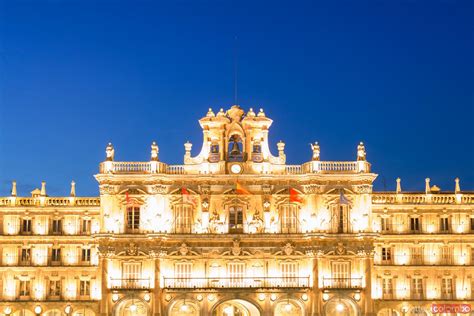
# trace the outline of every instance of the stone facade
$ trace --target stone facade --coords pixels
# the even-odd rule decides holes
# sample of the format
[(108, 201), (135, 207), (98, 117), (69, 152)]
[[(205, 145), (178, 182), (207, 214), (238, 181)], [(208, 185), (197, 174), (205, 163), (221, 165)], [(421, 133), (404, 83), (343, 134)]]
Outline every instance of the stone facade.
[(300, 165), (286, 165), (285, 143), (277, 142), (277, 155), (271, 154), (268, 135), (272, 122), (262, 110), (245, 112), (236, 105), (227, 110), (209, 111), (199, 122), (203, 130), (203, 144), (198, 156), (191, 156), (192, 144), (185, 143), (184, 165), (169, 165), (160, 161), (158, 144), (152, 142), (149, 162), (121, 162), (115, 160), (115, 148), (109, 143), (97, 177), (100, 197), (76, 197), (74, 182), (69, 197), (48, 197), (45, 183), (28, 197), (18, 197), (15, 182), (10, 196), (0, 198), (0, 229), (2, 241), (0, 245), (0, 312), (9, 315), (63, 315), (86, 316), (104, 315), (171, 316), (198, 315), (248, 316), (353, 315), (431, 315), (435, 309), (449, 308), (469, 313), (474, 297), (474, 193), (462, 192), (457, 178), (452, 192), (442, 192), (426, 179), (425, 192), (404, 192), (398, 178), (396, 192), (373, 192), (372, 184), (377, 176), (371, 170), (364, 144), (360, 143), (355, 150), (354, 161), (322, 161), (320, 144), (311, 144), (310, 161)]

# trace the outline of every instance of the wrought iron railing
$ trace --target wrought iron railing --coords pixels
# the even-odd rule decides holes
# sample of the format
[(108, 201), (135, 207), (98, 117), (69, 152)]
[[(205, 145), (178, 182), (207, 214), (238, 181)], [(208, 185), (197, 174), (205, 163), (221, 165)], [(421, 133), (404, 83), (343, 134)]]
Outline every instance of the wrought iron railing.
[(110, 279), (110, 288), (116, 290), (139, 290), (150, 289), (151, 285), (151, 283), (150, 279), (146, 278), (114, 278)]
[(237, 288), (306, 288), (310, 287), (310, 278), (309, 277), (252, 277), (218, 278), (164, 278), (164, 288), (171, 289), (214, 289)]
[(358, 277), (360, 278), (323, 278), (323, 288), (326, 289), (358, 289), (362, 288), (362, 277)]

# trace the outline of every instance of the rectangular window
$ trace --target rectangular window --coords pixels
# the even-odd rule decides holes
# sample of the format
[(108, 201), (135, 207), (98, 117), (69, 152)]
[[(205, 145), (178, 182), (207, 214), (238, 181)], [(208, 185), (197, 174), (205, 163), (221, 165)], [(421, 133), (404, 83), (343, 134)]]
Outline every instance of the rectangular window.
[(123, 283), (122, 285), (126, 288), (137, 288), (140, 286), (141, 278), (141, 263), (137, 262), (124, 262), (122, 268), (122, 273)]
[(91, 234), (91, 220), (89, 219), (83, 219), (81, 225), (81, 233), (86, 235)]
[(474, 218), (470, 218), (470, 229), (471, 233), (474, 232)]
[(412, 278), (412, 289), (411, 287), (412, 294), (412, 298), (415, 299), (422, 299), (423, 297), (423, 279), (421, 278)]
[(19, 285), (19, 293), (20, 297), (29, 297), (30, 295), (30, 281), (28, 280), (20, 280)]
[(180, 263), (176, 263), (175, 266), (175, 275), (177, 286), (181, 288), (192, 288), (191, 284), (192, 272), (192, 263), (182, 262)]
[(140, 208), (136, 206), (132, 206), (134, 207), (127, 207), (127, 232), (131, 233), (135, 232), (139, 232), (140, 216)]
[(390, 218), (384, 217), (382, 217), (381, 220), (381, 232), (386, 232), (384, 233), (390, 232), (391, 228)]
[(452, 299), (453, 293), (453, 282), (452, 278), (448, 277), (444, 277), (442, 278), (441, 291), (442, 299)]
[(282, 233), (297, 233), (298, 227), (298, 206), (293, 204), (288, 204), (290, 205), (282, 205), (281, 208), (281, 229)]
[(238, 262), (236, 263), (229, 263), (227, 267), (227, 274), (229, 283), (229, 287), (244, 287), (245, 265), (245, 263)]
[(409, 262), (413, 265), (422, 265), (423, 263), (423, 258), (422, 253), (423, 255), (423, 248), (421, 247), (412, 247), (411, 250), (411, 262)]
[(332, 278), (330, 286), (333, 288), (347, 288), (351, 287), (351, 280), (350, 275), (351, 277), (350, 268), (350, 262), (332, 262), (331, 265), (331, 278)]
[(81, 280), (80, 283), (80, 288), (79, 295), (82, 296), (89, 296), (90, 294), (90, 281), (88, 280)]
[(23, 248), (22, 250), (21, 248), (21, 258), (20, 263), (23, 265), (30, 265), (31, 263), (31, 249), (27, 248)]
[(83, 248), (85, 249), (82, 249), (81, 261), (84, 262), (89, 262), (91, 259), (91, 249), (87, 248)]
[(381, 259), (383, 264), (390, 264), (392, 263), (391, 248), (387, 247), (382, 247), (381, 250)]
[(61, 234), (62, 232), (62, 220), (60, 219), (54, 219), (52, 222), (52, 234)]
[(441, 264), (444, 265), (451, 265), (453, 264), (452, 259), (453, 259), (451, 247), (449, 246), (445, 246), (441, 247)]
[(32, 232), (32, 223), (31, 219), (23, 219), (22, 222), (21, 229), (21, 233), (24, 234), (31, 234)]
[(53, 297), (57, 297), (61, 295), (61, 281), (59, 280), (50, 280), (49, 285), (49, 296)]
[(392, 279), (390, 278), (383, 278), (382, 280), (382, 284), (383, 298), (386, 299), (391, 299), (392, 297), (393, 292)]
[(281, 273), (283, 286), (292, 287), (294, 287), (298, 285), (298, 264), (295, 262), (284, 262), (280, 264)]
[(449, 219), (446, 217), (442, 217), (444, 218), (440, 218), (440, 232), (443, 233), (448, 233), (449, 231)]
[(189, 205), (176, 205), (175, 210), (175, 229), (176, 233), (186, 233), (188, 234), (192, 232), (192, 207)]
[(229, 210), (229, 231), (232, 232), (242, 232), (243, 230), (243, 211), (242, 207), (230, 207)]
[(416, 217), (411, 217), (410, 220), (410, 229), (412, 233), (419, 233), (420, 231), (420, 226), (421, 228), (420, 222), (420, 218)]
[(52, 262), (57, 263), (59, 263), (61, 260), (61, 249), (59, 248), (53, 248), (52, 250), (52, 254), (51, 258)]

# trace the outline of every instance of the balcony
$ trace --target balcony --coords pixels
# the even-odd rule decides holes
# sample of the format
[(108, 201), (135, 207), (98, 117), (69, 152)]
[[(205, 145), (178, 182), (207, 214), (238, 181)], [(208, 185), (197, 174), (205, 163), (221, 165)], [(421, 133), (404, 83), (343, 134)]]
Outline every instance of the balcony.
[(358, 278), (323, 278), (323, 289), (361, 289), (362, 287), (362, 277)]
[(150, 279), (144, 278), (127, 278), (125, 279), (121, 278), (119, 279), (110, 279), (110, 289), (117, 290), (146, 290), (151, 288), (151, 283)]
[(310, 287), (310, 277), (286, 277), (288, 278), (280, 277), (241, 277), (239, 278), (164, 278), (164, 288), (169, 289), (224, 289), (231, 288), (229, 289), (238, 288), (306, 288)]

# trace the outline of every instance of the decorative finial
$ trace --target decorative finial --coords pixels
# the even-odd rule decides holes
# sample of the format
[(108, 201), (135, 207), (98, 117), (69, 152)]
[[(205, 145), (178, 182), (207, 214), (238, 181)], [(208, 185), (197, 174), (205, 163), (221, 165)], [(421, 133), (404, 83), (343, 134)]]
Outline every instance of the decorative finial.
[(12, 196), (14, 197), (17, 196), (17, 185), (16, 181), (12, 181), (11, 197)]
[(398, 177), (396, 180), (396, 193), (399, 194), (400, 194), (402, 190), (401, 187), (401, 179)]
[(220, 108), (219, 113), (218, 111), (217, 117), (224, 117), (225, 115), (224, 109), (222, 108)]
[(43, 181), (41, 183), (41, 188), (40, 195), (42, 196), (46, 196), (46, 183), (47, 182)]
[(75, 197), (76, 196), (75, 183), (76, 182), (72, 181), (71, 184), (70, 196), (73, 197)]
[(457, 178), (455, 178), (455, 193), (457, 194), (461, 192), (460, 184), (460, 180), (457, 176)]
[(191, 144), (188, 140), (184, 145), (185, 149), (185, 152), (191, 152), (192, 146), (192, 142)]
[(357, 148), (357, 161), (365, 161), (366, 159), (366, 152), (365, 147), (363, 143), (364, 142), (360, 142)]
[(151, 161), (158, 161), (159, 148), (155, 141), (153, 141), (151, 145)]
[(112, 143), (109, 142), (106, 148), (106, 161), (113, 161), (114, 159), (114, 148), (112, 144)]
[(256, 115), (254, 111), (253, 112), (253, 108), (250, 108), (247, 114), (248, 117), (255, 117)]
[(209, 108), (208, 113), (207, 111), (206, 117), (215, 117), (215, 115), (212, 109), (213, 108)]
[(426, 194), (430, 194), (431, 193), (430, 184), (430, 178), (426, 178), (425, 181), (425, 192)]
[(312, 159), (314, 161), (319, 161), (320, 159), (320, 147), (318, 142), (313, 143), (315, 144), (310, 143), (311, 148), (313, 152)]
[(260, 108), (260, 110), (257, 116), (260, 117), (265, 117), (265, 112), (264, 114), (263, 108)]

